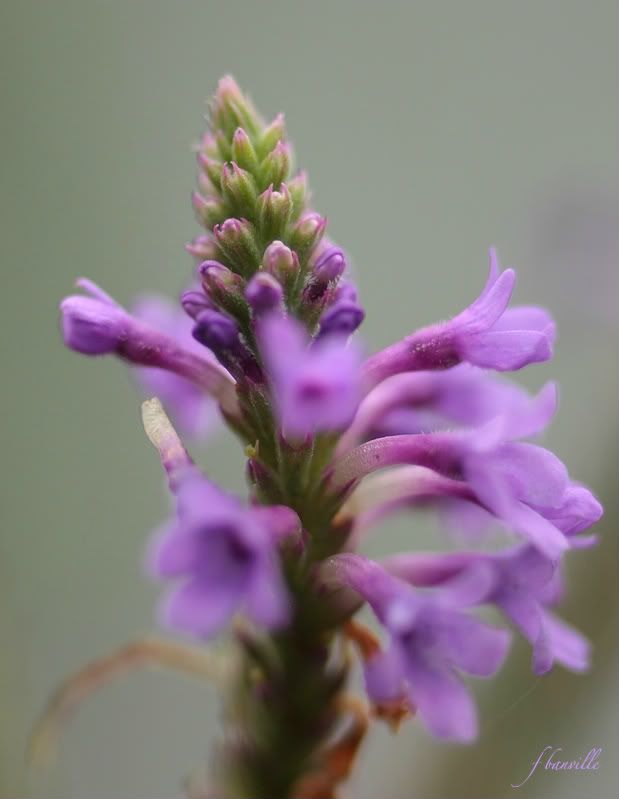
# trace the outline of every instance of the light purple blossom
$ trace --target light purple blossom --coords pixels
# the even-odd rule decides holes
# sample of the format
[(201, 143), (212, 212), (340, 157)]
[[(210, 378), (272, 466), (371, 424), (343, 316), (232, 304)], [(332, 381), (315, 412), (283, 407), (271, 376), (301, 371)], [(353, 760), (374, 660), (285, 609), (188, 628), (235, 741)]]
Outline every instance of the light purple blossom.
[[(372, 390), (362, 401), (353, 422), (340, 441), (338, 447), (339, 454), (363, 440), (399, 434), (409, 434), (462, 426), (480, 426), (498, 416), (514, 419), (534, 413), (536, 405), (539, 401), (518, 385), (467, 363), (442, 371), (418, 371), (401, 373), (386, 379)], [(549, 394), (556, 389), (546, 387), (545, 391)]]
[(330, 478), (336, 486), (344, 488), (377, 469), (406, 463), (430, 468), (445, 476), (464, 480), (480, 504), (511, 528), (524, 536), (549, 557), (557, 558), (569, 545), (564, 533), (548, 519), (562, 509), (570, 483), (565, 465), (547, 449), (513, 439), (534, 435), (544, 428), (555, 410), (555, 389), (550, 383), (524, 412), (509, 418), (497, 417), (482, 428), (425, 434), (393, 436), (372, 440), (352, 450), (335, 461)]
[(215, 397), (229, 414), (235, 416), (238, 412), (234, 380), (207, 350), (197, 351), (193, 344), (189, 344), (184, 335), (180, 339), (154, 327), (130, 314), (93, 282), (81, 278), (77, 283), (88, 295), (73, 295), (65, 298), (60, 305), (62, 329), (65, 344), (74, 351), (92, 356), (113, 354), (135, 366), (162, 370), (192, 383), (204, 392)]
[(347, 343), (339, 337), (330, 337), (324, 341), (317, 341), (311, 345), (304, 330), (293, 319), (273, 315), (261, 321), (259, 328), (259, 340), (273, 389), (275, 405), (284, 435), (300, 438), (319, 432), (343, 430), (351, 421), (357, 408), (361, 393), (359, 372), (360, 352), (353, 342)]
[(464, 361), (482, 367), (502, 371), (517, 370), (529, 364), (546, 361), (552, 356), (552, 347), (555, 336), (555, 325), (548, 313), (541, 308), (524, 306), (507, 309), (515, 283), (515, 272), (509, 269), (500, 274), (495, 251), (491, 249), (489, 276), (481, 295), (466, 309), (449, 321), (424, 328), (368, 358), (364, 365), (364, 377), (368, 390), (390, 376), (409, 371), (450, 368)]
[(158, 578), (174, 582), (162, 606), (161, 617), (164, 624), (173, 628), (189, 632), (201, 638), (211, 638), (226, 626), (234, 613), (243, 610), (256, 624), (275, 629), (285, 624), (289, 614), (289, 599), (278, 565), (277, 544), (282, 532), (291, 532), (299, 525), (289, 508), (269, 508), (251, 509), (217, 487), (194, 470), (187, 472), (176, 489), (176, 517), (155, 535), (148, 558), (149, 570)]
[(403, 582), (395, 579), (374, 562), (357, 555), (341, 555), (333, 558), (331, 564), (342, 583), (353, 589), (367, 601), (390, 635), (390, 649), (369, 661), (365, 669), (366, 687), (372, 699), (379, 702), (396, 698), (403, 686), (429, 730), (438, 737), (465, 742), (473, 741), (477, 734), (477, 716), (474, 703), (458, 672), (462, 672), (478, 677), (490, 677), (501, 667), (509, 647), (509, 632), (489, 626), (463, 610), (483, 587), (483, 578), (459, 583), (455, 580), (446, 590), (429, 593), (414, 591)]
[(486, 589), (478, 598), (479, 604), (495, 604), (533, 646), (533, 669), (536, 674), (545, 674), (556, 661), (573, 671), (586, 671), (589, 666), (589, 644), (583, 636), (549, 611), (548, 607), (556, 597), (557, 564), (545, 557), (535, 548), (525, 545), (495, 553), (411, 554), (391, 556), (383, 561), (383, 566), (391, 573), (417, 587), (438, 587), (457, 578), (463, 579), (469, 570), (475, 570), (476, 575), (484, 568), (488, 578)]

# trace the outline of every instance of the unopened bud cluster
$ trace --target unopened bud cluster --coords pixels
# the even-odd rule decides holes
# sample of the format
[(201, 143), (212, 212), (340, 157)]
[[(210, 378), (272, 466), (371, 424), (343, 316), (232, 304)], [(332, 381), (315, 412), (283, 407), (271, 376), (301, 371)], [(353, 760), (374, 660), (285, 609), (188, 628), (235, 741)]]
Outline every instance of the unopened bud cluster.
[(248, 380), (260, 384), (261, 372), (255, 341), (255, 326), (260, 317), (273, 312), (288, 313), (303, 321), (311, 336), (323, 338), (331, 333), (351, 335), (365, 316), (355, 297), (340, 291), (347, 261), (342, 251), (325, 240), (326, 219), (308, 207), (308, 191), (305, 173), (292, 174), (292, 153), (281, 113), (267, 125), (231, 77), (222, 79), (211, 105), (209, 131), (202, 139), (198, 154), (198, 189), (192, 197), (197, 218), (207, 231), (189, 244), (186, 249), (196, 258), (203, 296), (196, 289), (184, 293), (181, 303), (194, 322), (193, 337), (210, 348), (246, 391)]

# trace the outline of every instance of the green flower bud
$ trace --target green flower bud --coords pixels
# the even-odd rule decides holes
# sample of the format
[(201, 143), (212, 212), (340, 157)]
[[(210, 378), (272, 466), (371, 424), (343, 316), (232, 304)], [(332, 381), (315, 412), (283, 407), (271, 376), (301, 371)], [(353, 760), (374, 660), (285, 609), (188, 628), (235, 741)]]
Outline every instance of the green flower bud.
[(326, 226), (326, 219), (315, 212), (309, 212), (302, 216), (293, 229), (290, 238), (290, 245), (297, 251), (300, 261), (304, 262), (311, 252), (321, 239), (324, 233)]
[(264, 270), (275, 277), (286, 289), (295, 284), (299, 271), (299, 260), (296, 253), (280, 241), (273, 241), (267, 248), (264, 253), (262, 261)]
[(241, 216), (252, 216), (255, 211), (256, 202), (258, 197), (254, 180), (251, 174), (238, 166), (234, 161), (223, 165), (220, 178), (222, 195), (224, 199), (233, 211)]
[(289, 145), (284, 142), (280, 141), (264, 160), (261, 166), (261, 182), (264, 189), (270, 185), (278, 189), (283, 181), (287, 179), (291, 168), (291, 151)]
[(288, 190), (291, 196), (293, 205), (291, 219), (297, 221), (305, 209), (311, 197), (308, 185), (307, 174), (305, 171), (301, 171), (287, 183)]
[(221, 254), (234, 271), (245, 276), (250, 276), (256, 271), (260, 264), (261, 257), (256, 241), (254, 227), (245, 219), (229, 218), (215, 227), (213, 232)]
[(286, 184), (282, 182), (280, 191), (274, 191), (272, 185), (260, 195), (257, 202), (257, 223), (263, 242), (284, 238), (289, 222), (292, 210), (292, 200)]
[(212, 196), (204, 197), (198, 192), (192, 193), (192, 203), (198, 219), (206, 228), (210, 230), (216, 225), (222, 222), (227, 216), (227, 209), (223, 203)]
[(221, 168), (222, 166), (220, 162), (210, 157), (204, 152), (199, 152), (197, 157), (199, 166), (203, 174), (207, 176), (212, 186), (216, 191), (220, 191), (221, 185)]
[(258, 174), (259, 164), (258, 156), (249, 137), (243, 128), (237, 128), (233, 137), (231, 146), (232, 156), (235, 162), (242, 168), (248, 171), (253, 175)]
[(226, 135), (227, 139), (231, 140), (235, 130), (239, 127), (244, 127), (252, 138), (257, 137), (260, 133), (262, 126), (262, 120), (248, 98), (244, 96), (236, 82), (231, 76), (226, 76), (220, 80), (211, 105), (211, 122), (213, 129), (220, 130)]
[(257, 150), (260, 158), (263, 159), (275, 148), (278, 143), (284, 139), (285, 133), (285, 122), (283, 113), (279, 113), (269, 125), (264, 130), (261, 135), (257, 146)]

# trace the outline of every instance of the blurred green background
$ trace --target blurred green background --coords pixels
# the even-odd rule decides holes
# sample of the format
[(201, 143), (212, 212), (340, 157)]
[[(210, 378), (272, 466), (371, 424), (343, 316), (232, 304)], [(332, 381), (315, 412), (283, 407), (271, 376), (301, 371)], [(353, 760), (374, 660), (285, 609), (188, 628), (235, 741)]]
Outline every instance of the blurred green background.
[[(616, 52), (617, 8), (613, 0), (555, 0), (440, 2), (216, 2), (145, 0), (5, 0), (0, 11), (2, 110), (2, 436), (3, 465), (0, 547), (0, 796), (4, 799), (167, 799), (180, 793), (180, 778), (204, 763), (219, 718), (216, 692), (188, 680), (151, 672), (122, 679), (85, 705), (64, 737), (56, 766), (35, 776), (24, 773), (26, 735), (54, 685), (78, 665), (154, 627), (155, 588), (142, 577), (141, 560), (146, 534), (168, 507), (156, 459), (141, 430), (138, 393), (120, 364), (94, 362), (63, 351), (57, 330), (57, 303), (79, 274), (87, 274), (124, 302), (146, 287), (174, 294), (185, 284), (192, 263), (181, 246), (198, 231), (188, 202), (195, 175), (191, 145), (202, 131), (204, 102), (223, 73), (232, 72), (267, 115), (284, 109), (299, 160), (309, 171), (317, 208), (330, 218), (330, 233), (352, 256), (368, 312), (363, 338), (374, 349), (420, 325), (456, 312), (473, 298), (484, 280), (487, 246), (497, 244), (504, 263), (519, 267), (518, 301), (545, 303), (558, 317), (561, 335), (554, 363), (530, 370), (523, 378), (533, 388), (552, 375), (561, 382), (561, 411), (547, 439), (577, 477), (593, 486), (607, 507), (600, 549), (577, 557), (564, 614), (590, 636), (596, 649), (593, 672), (582, 678), (557, 670), (539, 682), (530, 673), (528, 648), (519, 645), (502, 675), (479, 689), (483, 732), (475, 747), (457, 748), (431, 741), (416, 722), (406, 725), (397, 737), (376, 729), (346, 796), (356, 799), (491, 799), (505, 796), (610, 799), (618, 793), (617, 610), (618, 298)], [(593, 773), (538, 773), (517, 793), (509, 785), (522, 780), (541, 748), (560, 745), (570, 760), (602, 746), (601, 768)], [(231, 487), (242, 488), (242, 456), (229, 437), (221, 433), (198, 456), (212, 474)], [(399, 520), (369, 544), (375, 554), (416, 541), (410, 520)]]

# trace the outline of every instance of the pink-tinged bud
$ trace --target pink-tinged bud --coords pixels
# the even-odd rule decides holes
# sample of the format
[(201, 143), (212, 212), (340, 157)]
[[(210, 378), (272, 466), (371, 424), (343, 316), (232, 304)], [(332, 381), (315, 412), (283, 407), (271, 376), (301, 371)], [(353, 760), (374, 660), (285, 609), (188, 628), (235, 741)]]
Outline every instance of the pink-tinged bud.
[(285, 121), (283, 113), (279, 113), (269, 125), (264, 130), (259, 140), (258, 149), (261, 158), (265, 158), (277, 145), (285, 136)]
[(224, 199), (233, 211), (241, 215), (245, 214), (249, 215), (253, 214), (258, 196), (254, 180), (250, 173), (239, 167), (234, 161), (223, 165), (220, 180), (222, 194)]
[(281, 285), (274, 276), (264, 271), (259, 271), (249, 281), (245, 290), (245, 297), (255, 316), (260, 316), (283, 307), (284, 292)]
[(187, 244), (185, 246), (185, 250), (197, 260), (201, 262), (202, 261), (215, 258), (218, 252), (216, 244), (213, 238), (209, 235), (200, 235)]
[(291, 277), (296, 277), (299, 270), (299, 260), (295, 252), (280, 241), (274, 241), (267, 248), (263, 256), (263, 264), (265, 271), (271, 274), (280, 282), (285, 284), (289, 281)]
[(282, 182), (288, 178), (291, 166), (291, 150), (289, 145), (283, 141), (279, 141), (275, 147), (267, 156), (262, 163), (261, 170), (262, 185), (265, 186), (273, 185), (275, 188), (279, 188)]
[(300, 260), (309, 255), (322, 237), (326, 228), (327, 220), (315, 212), (308, 212), (299, 220), (293, 229), (290, 240), (292, 246), (299, 256)]
[(211, 158), (204, 152), (199, 152), (197, 156), (198, 164), (202, 172), (209, 180), (212, 187), (219, 191), (221, 184), (221, 164), (218, 160)]
[(257, 216), (258, 226), (263, 240), (270, 241), (284, 237), (287, 229), (292, 209), (292, 201), (286, 185), (282, 183), (279, 191), (274, 191), (271, 185), (259, 196), (257, 204)]
[(205, 198), (197, 191), (192, 194), (192, 203), (198, 219), (206, 228), (211, 229), (222, 221), (226, 216), (226, 210), (222, 203), (212, 197)]
[(230, 139), (237, 127), (244, 127), (252, 137), (258, 135), (262, 126), (261, 119), (248, 98), (244, 96), (235, 80), (230, 75), (220, 79), (211, 107), (211, 120), (213, 128), (222, 130)]
[(212, 302), (203, 291), (193, 290), (187, 290), (181, 294), (180, 299), (181, 304), (186, 314), (192, 318), (195, 319), (199, 313), (207, 309), (213, 308)]
[(208, 260), (200, 264), (198, 269), (204, 289), (207, 293), (214, 301), (219, 303), (223, 297), (231, 293), (242, 295), (244, 284), (243, 278), (219, 262), (212, 260)]
[(257, 154), (249, 137), (243, 128), (237, 128), (234, 134), (231, 147), (233, 159), (239, 166), (253, 174), (257, 173), (259, 166), (259, 160)]
[(246, 275), (253, 274), (260, 265), (260, 254), (256, 242), (254, 228), (246, 219), (229, 218), (214, 228), (214, 235), (220, 250), (222, 254), (236, 272)]
[(313, 267), (312, 272), (313, 277), (318, 281), (323, 282), (329, 282), (338, 280), (345, 270), (346, 266), (346, 261), (345, 256), (342, 250), (333, 246), (325, 249), (317, 259)]
[(217, 140), (210, 131), (206, 131), (202, 137), (200, 143), (199, 150), (203, 152), (212, 159), (216, 159), (218, 155), (218, 147)]
[(301, 171), (297, 175), (287, 182), (287, 186), (292, 199), (293, 207), (291, 218), (294, 222), (300, 217), (310, 199), (310, 193), (308, 185), (307, 175), (305, 171)]

